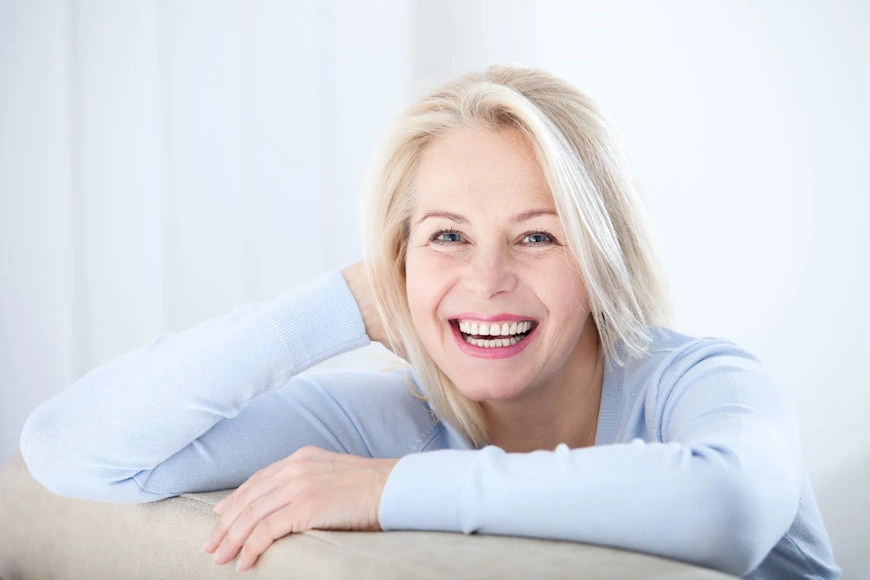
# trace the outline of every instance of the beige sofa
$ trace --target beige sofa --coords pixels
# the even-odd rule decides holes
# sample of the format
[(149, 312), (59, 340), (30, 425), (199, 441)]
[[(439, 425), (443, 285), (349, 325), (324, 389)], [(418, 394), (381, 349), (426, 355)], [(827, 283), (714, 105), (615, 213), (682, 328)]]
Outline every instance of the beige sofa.
[(486, 578), (515, 579), (575, 578), (596, 579), (724, 579), (732, 576), (647, 555), (584, 544), (513, 537), (421, 532), (336, 532), (315, 530), (285, 537), (273, 544), (250, 571), (235, 572), (235, 560), (219, 567), (199, 548), (217, 521), (211, 507), (231, 490), (180, 496), (146, 504), (112, 504), (65, 498), (49, 492), (32, 478), (18, 452), (0, 471), (0, 580), (109, 579), (207, 579), (232, 578), (269, 579), (439, 579)]

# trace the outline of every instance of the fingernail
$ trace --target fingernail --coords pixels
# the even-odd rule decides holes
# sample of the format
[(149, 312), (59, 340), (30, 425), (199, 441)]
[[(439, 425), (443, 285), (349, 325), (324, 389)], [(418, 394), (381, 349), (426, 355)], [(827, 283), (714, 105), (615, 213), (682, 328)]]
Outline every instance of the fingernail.
[(240, 560), (236, 565), (236, 571), (239, 572), (242, 570), (242, 563)]

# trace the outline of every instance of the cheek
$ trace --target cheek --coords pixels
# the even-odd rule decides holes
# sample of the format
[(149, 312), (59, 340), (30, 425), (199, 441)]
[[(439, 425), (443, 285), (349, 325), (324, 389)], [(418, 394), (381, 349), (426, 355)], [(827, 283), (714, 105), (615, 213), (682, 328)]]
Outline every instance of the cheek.
[(440, 276), (437, 266), (420, 253), (410, 251), (406, 259), (406, 290), (409, 307), (415, 327), (422, 329), (436, 324), (436, 311), (443, 294), (443, 276)]
[(564, 328), (573, 327), (578, 324), (582, 326), (582, 322), (588, 312), (588, 301), (582, 278), (577, 274), (564, 274), (571, 271), (571, 266), (566, 265), (561, 269), (561, 273), (557, 274), (550, 272), (535, 279), (537, 294), (547, 309), (550, 317), (554, 320), (561, 321)]

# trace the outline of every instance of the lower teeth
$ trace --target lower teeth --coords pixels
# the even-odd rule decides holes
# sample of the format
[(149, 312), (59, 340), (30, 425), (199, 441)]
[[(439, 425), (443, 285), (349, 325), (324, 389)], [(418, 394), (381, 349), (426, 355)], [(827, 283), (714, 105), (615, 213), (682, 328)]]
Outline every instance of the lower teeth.
[(510, 337), (501, 339), (476, 339), (469, 335), (463, 333), (463, 338), (470, 344), (483, 348), (496, 348), (508, 346), (511, 346), (521, 341), (526, 337), (528, 333), (518, 335), (514, 335)]

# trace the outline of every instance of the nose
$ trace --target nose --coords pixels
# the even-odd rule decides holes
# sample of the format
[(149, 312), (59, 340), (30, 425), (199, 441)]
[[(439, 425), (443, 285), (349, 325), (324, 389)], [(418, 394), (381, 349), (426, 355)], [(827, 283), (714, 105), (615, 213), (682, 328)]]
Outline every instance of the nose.
[(464, 277), (466, 287), (480, 298), (488, 300), (503, 292), (512, 292), (516, 287), (518, 278), (514, 262), (508, 249), (503, 247), (493, 247), (483, 248), (479, 247), (475, 251), (472, 259), (468, 261)]

